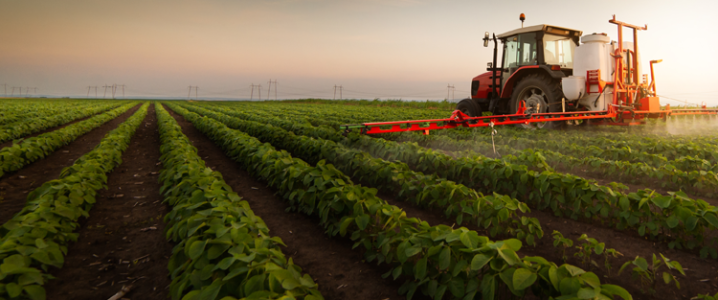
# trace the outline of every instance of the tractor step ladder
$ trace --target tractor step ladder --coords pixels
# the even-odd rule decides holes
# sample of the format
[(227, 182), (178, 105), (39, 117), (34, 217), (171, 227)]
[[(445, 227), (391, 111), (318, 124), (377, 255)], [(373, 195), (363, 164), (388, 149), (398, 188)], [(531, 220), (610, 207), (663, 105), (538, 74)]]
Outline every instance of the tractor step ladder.
[[(596, 93), (602, 93), (604, 88), (606, 84), (606, 82), (600, 79), (601, 77), (600, 70), (598, 69), (596, 70), (589, 70), (587, 71), (586, 80), (586, 92), (587, 94)], [(591, 85), (597, 85), (598, 87), (598, 91), (594, 92), (591, 91)]]

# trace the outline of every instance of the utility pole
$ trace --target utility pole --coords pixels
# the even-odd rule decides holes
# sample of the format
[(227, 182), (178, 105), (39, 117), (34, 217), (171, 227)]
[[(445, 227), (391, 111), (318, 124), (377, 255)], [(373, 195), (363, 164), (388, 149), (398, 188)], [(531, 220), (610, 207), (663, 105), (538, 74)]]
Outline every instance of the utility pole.
[(90, 92), (91, 86), (88, 86), (88, 90), (86, 98), (89, 98), (89, 94)]
[(277, 82), (276, 80), (272, 81), (270, 78), (269, 85), (267, 95), (267, 99), (268, 101), (270, 96), (272, 85), (273, 84), (274, 84), (275, 100), (277, 100)]
[(105, 85), (102, 87), (104, 88), (103, 99), (107, 97), (106, 96), (107, 88), (111, 86)]
[(198, 92), (198, 86), (189, 86), (188, 96), (188, 100), (192, 99), (191, 98), (191, 92), (194, 87), (195, 93), (195, 100), (199, 99), (197, 98)]
[(250, 97), (250, 101), (254, 100), (253, 99), (253, 94), (255, 85), (253, 84), (251, 84), (251, 88), (252, 88)]
[[(454, 91), (455, 87), (452, 85), (447, 85), (447, 101), (452, 100), (453, 102)], [(450, 98), (449, 99), (449, 95), (450, 93), (452, 97)]]
[(260, 102), (261, 100), (261, 86), (262, 88), (261, 84), (256, 86), (258, 87), (258, 96)]
[(15, 88), (13, 85), (12, 89), (10, 97), (11, 95), (11, 98), (14, 94), (14, 90)]
[(275, 100), (278, 100), (277, 95), (277, 81), (275, 78), (274, 84), (274, 88)]
[(26, 88), (26, 93), (25, 97), (27, 97), (29, 92), (29, 89), (31, 88), (27, 87)]

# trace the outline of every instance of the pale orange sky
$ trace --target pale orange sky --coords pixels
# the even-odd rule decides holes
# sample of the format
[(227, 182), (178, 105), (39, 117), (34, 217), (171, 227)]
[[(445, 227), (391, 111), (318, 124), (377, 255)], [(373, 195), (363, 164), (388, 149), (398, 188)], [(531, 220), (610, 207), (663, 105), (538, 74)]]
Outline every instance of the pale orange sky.
[[(85, 96), (88, 86), (100, 86), (125, 83), (127, 96), (187, 97), (188, 85), (199, 86), (200, 97), (250, 98), (251, 83), (263, 85), (263, 99), (269, 78), (279, 80), (279, 98), (332, 97), (334, 84), (344, 86), (344, 98), (367, 98), (442, 99), (446, 97), (446, 84), (456, 86), (455, 98), (467, 97), (471, 78), (485, 71), (486, 62), (491, 61), (491, 49), (481, 47), (483, 31), (502, 33), (519, 27), (518, 14), (526, 13), (526, 26), (545, 23), (582, 30), (586, 33), (605, 32), (616, 39), (616, 26), (607, 22), (613, 13), (620, 20), (638, 25), (648, 24), (648, 31), (638, 33), (642, 60), (665, 59), (656, 68), (658, 93), (668, 97), (717, 105), (714, 70), (718, 67), (715, 8), (713, 1), (514, 1), (331, 0), (215, 1), (74, 1), (0, 0), (0, 94), (4, 87), (38, 87), (38, 94)], [(662, 103), (677, 103), (665, 98)]]

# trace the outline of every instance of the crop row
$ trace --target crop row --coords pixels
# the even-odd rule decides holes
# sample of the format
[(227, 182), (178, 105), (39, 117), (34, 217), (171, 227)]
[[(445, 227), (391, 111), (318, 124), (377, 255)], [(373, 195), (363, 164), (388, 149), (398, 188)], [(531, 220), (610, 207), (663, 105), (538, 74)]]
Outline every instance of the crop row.
[[(498, 138), (497, 144), (519, 149), (526, 148), (553, 150), (563, 154), (578, 157), (592, 156), (602, 158), (606, 160), (623, 161), (635, 163), (643, 163), (650, 166), (657, 167), (668, 165), (674, 168), (686, 171), (692, 171), (697, 170), (714, 172), (718, 171), (718, 165), (716, 165), (716, 159), (718, 159), (718, 152), (712, 152), (708, 155), (704, 155), (700, 157), (686, 156), (674, 157), (670, 159), (662, 154), (649, 153), (626, 145), (612, 145), (609, 143), (605, 143), (597, 145), (584, 141), (583, 139), (578, 141), (571, 139), (560, 140), (550, 139), (535, 140), (523, 138), (516, 138), (508, 139)], [(481, 139), (488, 142), (488, 138)]]
[[(634, 163), (617, 160), (609, 160), (594, 156), (586, 155), (567, 155), (565, 150), (560, 152), (544, 149), (526, 149), (522, 151), (514, 147), (505, 145), (493, 145), (489, 142), (477, 140), (456, 140), (443, 135), (429, 135), (403, 134), (394, 136), (394, 141), (416, 142), (422, 146), (451, 151), (476, 151), (482, 153), (491, 153), (495, 148), (498, 154), (504, 155), (503, 160), (507, 160), (505, 155), (512, 154), (527, 156), (538, 155), (544, 158), (547, 163), (554, 166), (561, 165), (568, 167), (581, 167), (595, 173), (610, 175), (623, 178), (628, 181), (649, 184), (656, 184), (656, 179), (660, 180), (662, 187), (672, 188), (689, 192), (696, 195), (702, 195), (710, 197), (714, 196), (718, 190), (718, 176), (714, 172), (697, 170), (685, 171), (668, 164), (655, 167), (642, 163)], [(507, 161), (522, 162), (530, 165), (531, 161), (516, 159)], [(461, 156), (468, 156), (470, 152), (457, 154)]]
[(716, 244), (718, 240), (714, 238), (706, 240), (705, 233), (716, 230), (718, 226), (717, 208), (701, 200), (690, 199), (682, 192), (671, 193), (664, 195), (648, 189), (632, 193), (623, 193), (614, 190), (620, 185), (601, 186), (577, 176), (549, 171), (536, 172), (525, 166), (494, 159), (475, 157), (467, 157), (455, 158), (434, 150), (421, 147), (414, 143), (398, 143), (351, 133), (352, 142), (346, 142), (352, 147), (366, 150), (375, 157), (380, 157), (391, 161), (396, 160), (405, 162), (413, 169), (438, 175), (487, 193), (496, 192), (514, 197), (539, 209), (551, 208), (555, 215), (606, 223), (620, 230), (631, 229), (635, 230), (642, 236), (646, 235), (665, 240), (671, 248), (700, 248), (702, 257), (710, 256), (717, 258)]
[(108, 172), (121, 163), (122, 152), (126, 149), (134, 132), (146, 115), (148, 104), (146, 103), (131, 117), (107, 135), (96, 148), (79, 158), (73, 165), (62, 170), (59, 178), (47, 182), (28, 194), (28, 203), (22, 210), (0, 228), (0, 261), (0, 298), (45, 299), (44, 281), (54, 278), (47, 272), (50, 267), (61, 268), (64, 262), (64, 256), (67, 252), (67, 244), (71, 241), (76, 241), (78, 236), (74, 231), (79, 225), (78, 221), (80, 217), (87, 217), (96, 200), (96, 192), (106, 184)]
[[(283, 129), (252, 121), (247, 121), (195, 106), (182, 106), (189, 110), (215, 119), (230, 127), (247, 133), (261, 140), (288, 151), (308, 162), (315, 164), (324, 159), (338, 167), (343, 172), (379, 188), (392, 191), (399, 199), (412, 202), (420, 206), (442, 209), (447, 217), (454, 217), (458, 226), (467, 221), (489, 230), (492, 236), (509, 234), (527, 242), (527, 244), (535, 246), (535, 239), (544, 236), (538, 219), (522, 216), (529, 211), (527, 205), (507, 196), (495, 194), (490, 196), (484, 196), (465, 186), (433, 175), (427, 175), (410, 170), (406, 164), (399, 162), (390, 162), (373, 157), (365, 152), (349, 148), (330, 140), (316, 139), (301, 135), (296, 135)], [(307, 131), (315, 128), (306, 128)]]
[(6, 173), (16, 171), (33, 162), (43, 158), (52, 153), (59, 148), (68, 144), (84, 134), (115, 118), (136, 105), (136, 103), (129, 103), (107, 112), (92, 117), (86, 120), (49, 132), (33, 137), (25, 139), (10, 146), (0, 149), (0, 177)]
[[(12, 106), (5, 109), (0, 112), (0, 125), (10, 124), (17, 122), (27, 122), (34, 118), (48, 116), (58, 114), (87, 105), (87, 102), (74, 101), (63, 101), (53, 102), (49, 101), (30, 103)], [(4, 103), (2, 104), (6, 105), (8, 104)]]
[(204, 118), (172, 103), (171, 108), (186, 118), (222, 148), (231, 158), (239, 163), (253, 175), (265, 181), (290, 203), (292, 209), (319, 217), (321, 225), (332, 235), (350, 235), (356, 246), (363, 246), (367, 260), (390, 264), (392, 270), (384, 275), (396, 278), (403, 276), (407, 279), (399, 292), (411, 298), (417, 290), (436, 299), (440, 299), (446, 294), (455, 299), (472, 299), (479, 293), (483, 299), (493, 299), (502, 290), (509, 290), (516, 295), (524, 295), (528, 289), (540, 297), (558, 296), (577, 297), (596, 297), (602, 294), (606, 299), (617, 295), (625, 299), (632, 298), (623, 288), (614, 285), (602, 284), (596, 275), (567, 264), (558, 266), (539, 257), (519, 257), (516, 252), (521, 248), (521, 241), (514, 239), (494, 242), (487, 238), (465, 228), (454, 229), (444, 225), (432, 226), (415, 218), (407, 218), (402, 210), (376, 197), (374, 190), (352, 184), (348, 177), (332, 166), (321, 162), (313, 167), (283, 151), (277, 151), (269, 144), (264, 144), (244, 133), (229, 128), (220, 122), (210, 118)]
[(267, 227), (260, 217), (255, 215), (247, 202), (241, 199), (224, 181), (219, 173), (207, 168), (177, 123), (158, 103), (156, 109), (159, 126), (163, 169), (160, 174), (161, 190), (165, 200), (174, 209), (164, 217), (168, 227), (166, 234), (168, 239), (176, 243), (168, 268), (171, 275), (170, 293), (173, 299), (215, 299), (266, 298), (277, 299), (281, 297), (288, 299), (323, 299), (311, 277), (301, 274), (301, 269), (282, 253), (280, 246), (284, 244), (279, 237), (271, 237)]
[(0, 143), (3, 143), (13, 139), (19, 138), (33, 133), (64, 124), (74, 120), (90, 116), (109, 109), (115, 107), (119, 106), (119, 103), (112, 103), (110, 104), (97, 104), (84, 108), (78, 108), (69, 112), (57, 115), (41, 117), (33, 119), (32, 122), (19, 122), (11, 124), (7, 124), (0, 127)]

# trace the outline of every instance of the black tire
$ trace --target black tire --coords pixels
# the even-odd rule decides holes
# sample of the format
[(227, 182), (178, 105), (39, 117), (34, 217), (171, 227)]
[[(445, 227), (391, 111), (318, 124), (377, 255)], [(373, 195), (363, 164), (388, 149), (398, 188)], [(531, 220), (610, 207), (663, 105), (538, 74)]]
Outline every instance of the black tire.
[(470, 98), (467, 98), (462, 100), (457, 104), (456, 109), (461, 111), (465, 114), (471, 117), (474, 117), (481, 116), (482, 112), (479, 104), (474, 100)]
[[(510, 103), (511, 114), (517, 113), (519, 100), (526, 100), (527, 113), (536, 113), (561, 112), (561, 101), (563, 93), (560, 86), (560, 81), (551, 78), (544, 74), (529, 74), (518, 82), (513, 91)], [(552, 129), (561, 127), (564, 123), (563, 121), (558, 121), (554, 122), (549, 122), (525, 124), (517, 125), (525, 128), (537, 128)]]

